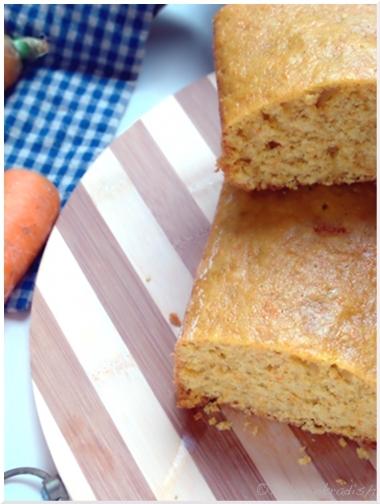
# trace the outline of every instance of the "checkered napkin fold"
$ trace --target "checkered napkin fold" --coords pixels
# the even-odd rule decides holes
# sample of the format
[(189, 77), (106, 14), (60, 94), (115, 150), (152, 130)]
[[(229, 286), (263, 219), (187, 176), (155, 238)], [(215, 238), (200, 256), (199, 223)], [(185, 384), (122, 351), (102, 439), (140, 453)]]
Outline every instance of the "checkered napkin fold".
[[(12, 36), (45, 36), (49, 43), (49, 54), (34, 64), (27, 67), (22, 77), (5, 101), (5, 168), (20, 166), (40, 172), (54, 183), (59, 190), (63, 206), (90, 164), (113, 138), (127, 105), (142, 62), (145, 43), (152, 20), (159, 9), (159, 5), (105, 5), (75, 4), (65, 5), (29, 4), (29, 5), (5, 5), (5, 32)], [(6, 312), (24, 311), (30, 307), (35, 277), (39, 261), (38, 259), (5, 305)]]

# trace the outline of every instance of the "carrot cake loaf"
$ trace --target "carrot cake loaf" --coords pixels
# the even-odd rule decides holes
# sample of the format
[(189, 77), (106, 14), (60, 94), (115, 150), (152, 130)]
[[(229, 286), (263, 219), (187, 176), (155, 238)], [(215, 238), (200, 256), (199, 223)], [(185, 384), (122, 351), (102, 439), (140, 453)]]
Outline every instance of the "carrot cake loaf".
[(315, 433), (334, 432), (354, 439), (373, 441), (376, 436), (376, 190), (372, 182), (339, 186), (318, 185), (293, 190), (244, 192), (225, 184), (222, 191), (215, 219), (197, 275), (182, 332), (175, 351), (176, 366), (175, 371), (179, 407), (191, 408), (211, 400), (220, 405), (227, 404), (239, 409), (293, 424)]
[(224, 171), (229, 182), (246, 190), (299, 186), (320, 183), (325, 185), (374, 180), (376, 175), (376, 5), (229, 5), (219, 11), (214, 21), (214, 48), (222, 131), (222, 154), (218, 163)]

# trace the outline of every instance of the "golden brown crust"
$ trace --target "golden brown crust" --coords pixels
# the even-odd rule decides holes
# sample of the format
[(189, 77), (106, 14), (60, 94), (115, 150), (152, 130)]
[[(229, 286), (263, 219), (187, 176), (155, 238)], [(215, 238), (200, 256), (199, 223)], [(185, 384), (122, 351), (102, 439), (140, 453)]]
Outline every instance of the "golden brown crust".
[(214, 21), (214, 53), (222, 119), (224, 128), (236, 122), (249, 111), (262, 108), (268, 105), (295, 98), (316, 87), (330, 87), (345, 83), (376, 82), (376, 7), (371, 5), (226, 5), (216, 15)]

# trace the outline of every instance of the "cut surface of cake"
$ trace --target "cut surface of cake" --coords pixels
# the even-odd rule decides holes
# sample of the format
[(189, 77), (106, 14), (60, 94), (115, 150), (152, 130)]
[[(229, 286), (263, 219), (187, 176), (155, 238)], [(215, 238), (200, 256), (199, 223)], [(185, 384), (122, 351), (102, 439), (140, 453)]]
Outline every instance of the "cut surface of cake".
[(296, 425), (315, 433), (334, 432), (357, 440), (374, 441), (376, 436), (376, 189), (372, 182), (339, 186), (312, 186), (296, 190), (244, 192), (225, 184), (222, 190), (215, 219), (203, 257), (198, 269), (181, 336), (176, 345), (175, 358), (175, 377), (179, 407), (190, 408), (212, 401)]
[(329, 185), (374, 180), (376, 176), (376, 5), (229, 5), (220, 10), (214, 19), (214, 51), (222, 130), (222, 154), (218, 163), (224, 171), (229, 182), (246, 190), (297, 186), (318, 183)]

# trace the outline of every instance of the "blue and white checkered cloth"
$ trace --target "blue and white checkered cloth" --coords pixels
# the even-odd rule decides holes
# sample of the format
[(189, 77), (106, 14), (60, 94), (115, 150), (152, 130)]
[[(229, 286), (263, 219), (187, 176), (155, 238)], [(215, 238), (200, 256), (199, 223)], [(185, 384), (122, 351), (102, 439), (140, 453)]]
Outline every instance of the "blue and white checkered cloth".
[[(160, 6), (154, 5), (91, 5), (87, 4), (55, 5), (5, 5), (5, 20), (6, 32), (12, 36), (46, 36), (49, 42), (50, 51), (48, 55), (26, 68), (21, 79), (5, 99), (5, 168), (20, 166), (40, 172), (53, 182), (59, 189), (63, 206), (90, 164), (113, 138), (127, 105), (142, 62), (145, 43), (151, 23)], [(39, 260), (37, 260), (25, 278), (15, 290), (5, 306), (7, 312), (28, 310), (30, 304)]]

